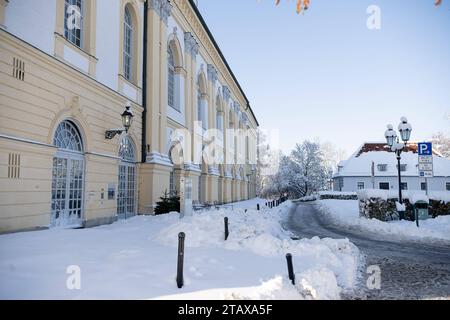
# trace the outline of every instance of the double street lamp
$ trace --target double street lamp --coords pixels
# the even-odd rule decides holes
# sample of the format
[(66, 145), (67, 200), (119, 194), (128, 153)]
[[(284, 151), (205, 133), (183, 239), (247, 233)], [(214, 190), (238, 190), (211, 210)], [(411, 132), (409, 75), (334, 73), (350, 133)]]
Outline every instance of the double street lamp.
[[(401, 139), (404, 143), (401, 143), (396, 131), (394, 130), (392, 125), (390, 123), (387, 127), (388, 130), (385, 132), (385, 136), (387, 143), (393, 152), (395, 152), (397, 156), (398, 165), (397, 166), (398, 172), (399, 194), (399, 203), (403, 204), (402, 192), (401, 171), (401, 154), (406, 148), (407, 144), (410, 139), (412, 130), (412, 126), (408, 121), (406, 117), (402, 117), (401, 122), (398, 127)], [(399, 216), (400, 220), (404, 220), (404, 211), (399, 211)]]

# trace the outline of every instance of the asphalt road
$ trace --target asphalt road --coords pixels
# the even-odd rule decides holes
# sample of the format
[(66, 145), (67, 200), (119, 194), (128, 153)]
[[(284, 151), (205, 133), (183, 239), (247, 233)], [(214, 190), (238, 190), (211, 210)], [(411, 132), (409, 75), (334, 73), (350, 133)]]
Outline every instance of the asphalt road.
[(365, 258), (366, 266), (375, 265), (379, 266), (381, 270), (381, 290), (368, 290), (366, 283), (369, 275), (361, 272), (362, 276), (355, 292), (343, 295), (343, 299), (450, 299), (450, 242), (426, 242), (402, 241), (354, 229), (348, 230), (341, 226), (333, 225), (326, 217), (319, 213), (311, 203), (299, 203), (291, 211), (285, 227), (297, 236), (304, 238), (311, 238), (315, 236), (339, 239), (347, 238), (358, 247)]

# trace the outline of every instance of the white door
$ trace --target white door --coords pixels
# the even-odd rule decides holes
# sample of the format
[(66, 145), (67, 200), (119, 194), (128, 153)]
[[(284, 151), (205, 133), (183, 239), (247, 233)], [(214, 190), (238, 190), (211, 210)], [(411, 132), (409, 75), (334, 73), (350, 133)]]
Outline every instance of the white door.
[(59, 152), (58, 156), (53, 159), (52, 188), (51, 227), (81, 227), (83, 215), (83, 195), (84, 173), (84, 161), (82, 157), (73, 155), (65, 155)]
[(121, 141), (119, 151), (119, 156), (122, 160), (119, 166), (118, 182), (117, 205), (117, 213), (119, 219), (126, 219), (136, 214), (136, 169), (135, 160), (136, 158), (134, 145), (129, 136), (125, 136)]
[(117, 201), (117, 211), (119, 219), (125, 219), (131, 216), (134, 216), (136, 211), (135, 204), (136, 195), (135, 191), (136, 179), (136, 167), (132, 164), (122, 163), (119, 167), (119, 181)]
[(51, 217), (50, 222), (52, 227), (81, 227), (83, 219), (83, 211), (84, 207), (83, 202), (84, 198), (83, 194), (84, 188), (84, 165), (83, 146), (80, 134), (76, 126), (73, 122), (67, 120), (60, 123), (55, 132), (53, 144), (58, 147), (58, 151), (53, 160), (52, 181)]

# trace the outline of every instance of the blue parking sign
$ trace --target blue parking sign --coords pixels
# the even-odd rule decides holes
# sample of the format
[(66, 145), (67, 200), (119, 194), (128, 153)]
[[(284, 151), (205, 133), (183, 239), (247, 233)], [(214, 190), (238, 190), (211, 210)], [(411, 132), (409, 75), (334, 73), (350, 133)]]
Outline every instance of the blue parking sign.
[(418, 146), (418, 152), (420, 156), (432, 156), (432, 143), (430, 142), (426, 143), (419, 143)]

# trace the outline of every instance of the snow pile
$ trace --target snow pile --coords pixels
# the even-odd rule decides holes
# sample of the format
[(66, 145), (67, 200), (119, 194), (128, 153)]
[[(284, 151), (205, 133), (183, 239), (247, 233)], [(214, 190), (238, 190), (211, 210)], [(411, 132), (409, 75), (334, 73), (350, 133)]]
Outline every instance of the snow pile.
[[(425, 191), (418, 191), (406, 190), (402, 192), (403, 199), (409, 199), (410, 203), (416, 203), (420, 201), (428, 202), (431, 200), (442, 201), (447, 203), (450, 202), (450, 192), (429, 192), (429, 195), (427, 196)], [(394, 190), (367, 189), (366, 189), (357, 191), (358, 198), (362, 200), (377, 199), (381, 199), (386, 201), (389, 199), (394, 199), (398, 198), (398, 191)]]
[[(256, 203), (265, 203), (260, 199), (232, 205), (238, 209), (225, 208), (196, 213), (191, 217), (181, 218), (177, 213), (159, 216), (140, 216), (97, 228), (74, 230), (59, 229), (4, 235), (0, 235), (0, 299), (151, 299), (160, 298), (195, 299), (338, 299), (341, 291), (354, 288), (359, 262), (359, 253), (357, 248), (347, 240), (318, 239), (294, 241), (279, 225), (292, 204), (288, 202), (270, 210), (263, 206), (261, 211), (254, 210)], [(178, 289), (176, 285), (177, 240), (179, 231), (186, 232), (186, 243), (184, 267), (184, 288)], [(297, 286), (292, 285), (287, 278), (285, 252), (292, 252)], [(73, 274), (67, 270), (80, 270), (80, 288), (73, 290), (66, 285)], [(223, 218), (226, 214), (230, 219), (230, 238), (224, 242)]]
[(372, 219), (360, 218), (359, 213), (358, 201), (350, 200), (345, 201), (339, 200), (321, 200), (316, 203), (318, 209), (335, 223), (349, 228), (353, 228), (379, 234), (391, 236), (394, 238), (428, 240), (432, 241), (441, 240), (450, 240), (450, 216), (440, 216), (434, 219), (421, 220), (419, 229), (414, 222), (404, 220), (400, 221), (395, 221), (383, 222), (376, 219)]
[(321, 196), (355, 196), (358, 194), (355, 192), (349, 192), (331, 191), (320, 191), (318, 194)]
[(240, 288), (226, 288), (206, 290), (197, 292), (157, 297), (157, 300), (251, 300), (336, 300), (340, 299), (340, 290), (335, 277), (331, 271), (324, 269), (322, 270), (310, 270), (304, 273), (296, 275), (297, 282), (294, 287), (290, 280), (282, 276), (277, 276), (264, 282), (260, 286)]
[(406, 210), (406, 205), (404, 204), (402, 204), (398, 202), (394, 203), (396, 204), (396, 210), (399, 212), (405, 212)]
[[(317, 284), (317, 296), (324, 296), (321, 290), (322, 284), (313, 282), (319, 278), (312, 275), (327, 274), (326, 279), (330, 278), (327, 272), (333, 274), (336, 283), (345, 289), (350, 289), (354, 286), (359, 262), (359, 251), (353, 244), (346, 239), (340, 240), (318, 238), (295, 240), (291, 239), (290, 234), (280, 227), (285, 213), (288, 212), (293, 203), (287, 202), (272, 210), (264, 208), (260, 211), (250, 209), (246, 212), (242, 209), (233, 210), (227, 209), (221, 209), (214, 212), (200, 212), (191, 217), (186, 217), (164, 229), (156, 236), (156, 240), (163, 244), (173, 246), (177, 246), (177, 235), (181, 232), (186, 232), (186, 247), (218, 247), (230, 250), (245, 250), (261, 256), (272, 257), (278, 257), (282, 262), (286, 253), (291, 253), (298, 264), (297, 270), (302, 270), (299, 274), (300, 279), (304, 279), (304, 283), (310, 283)], [(224, 217), (229, 217), (229, 239), (224, 242)]]

